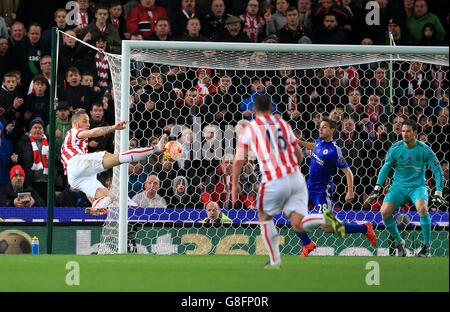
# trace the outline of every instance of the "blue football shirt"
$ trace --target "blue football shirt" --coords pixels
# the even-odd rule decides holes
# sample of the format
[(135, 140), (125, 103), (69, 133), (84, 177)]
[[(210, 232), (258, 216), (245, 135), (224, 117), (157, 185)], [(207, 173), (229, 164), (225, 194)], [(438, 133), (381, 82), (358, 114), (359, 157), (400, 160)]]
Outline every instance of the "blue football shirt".
[(322, 192), (329, 185), (333, 188), (332, 178), (337, 173), (337, 168), (344, 169), (349, 167), (342, 153), (341, 149), (334, 140), (328, 142), (318, 138), (312, 151), (309, 177), (307, 184), (308, 190), (316, 192)]

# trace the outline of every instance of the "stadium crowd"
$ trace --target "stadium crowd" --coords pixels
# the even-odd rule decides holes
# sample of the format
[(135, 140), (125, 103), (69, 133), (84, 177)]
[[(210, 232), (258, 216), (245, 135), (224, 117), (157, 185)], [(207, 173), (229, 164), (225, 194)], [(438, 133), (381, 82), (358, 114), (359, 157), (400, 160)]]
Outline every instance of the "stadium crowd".
[[(238, 0), (183, 0), (179, 1), (131, 0), (78, 0), (79, 11), (74, 11), (73, 1), (47, 1), (2, 0), (0, 7), (0, 75), (2, 82), (0, 93), (0, 206), (44, 206), (47, 200), (48, 166), (48, 145), (51, 62), (51, 28), (56, 27), (67, 34), (60, 37), (57, 88), (58, 106), (56, 110), (56, 206), (86, 207), (90, 205), (89, 198), (68, 185), (60, 159), (60, 149), (65, 134), (71, 127), (70, 116), (73, 111), (83, 109), (90, 115), (90, 128), (114, 124), (114, 91), (108, 61), (102, 51), (120, 54), (122, 40), (157, 40), (314, 44), (386, 44), (386, 31), (391, 31), (396, 45), (447, 46), (449, 16), (446, 1), (404, 0), (376, 0), (380, 8), (379, 25), (368, 25), (366, 18), (367, 12), (364, 0)], [(156, 145), (163, 132), (169, 134), (175, 125), (187, 126), (176, 139), (183, 143), (184, 155), (179, 161), (170, 161), (163, 155), (129, 165), (129, 197), (135, 199), (143, 207), (174, 207), (181, 208), (204, 207), (212, 200), (222, 208), (231, 208), (230, 196), (232, 155), (223, 152), (229, 144), (233, 148), (240, 130), (253, 118), (252, 108), (255, 96), (266, 93), (272, 95), (274, 111), (290, 123), (298, 138), (312, 141), (318, 138), (317, 126), (323, 116), (329, 116), (339, 123), (335, 138), (354, 174), (356, 199), (353, 204), (344, 204), (345, 184), (336, 176), (335, 209), (366, 209), (379, 210), (382, 199), (365, 208), (361, 204), (367, 195), (366, 187), (375, 184), (376, 175), (392, 143), (400, 139), (401, 122), (409, 117), (419, 123), (419, 140), (427, 142), (442, 162), (446, 182), (444, 197), (448, 196), (448, 68), (415, 62), (399, 62), (394, 65), (393, 94), (393, 112), (389, 105), (388, 65), (382, 62), (352, 66), (304, 70), (248, 71), (177, 67), (136, 62), (132, 70), (132, 100), (130, 104), (130, 148)], [(259, 176), (254, 159), (249, 159), (241, 176), (243, 194), (234, 208), (254, 209)], [(89, 140), (89, 152), (114, 150), (114, 134)], [(235, 62), (267, 62), (267, 54), (263, 52), (240, 55)], [(237, 135), (231, 140), (216, 140), (219, 130), (225, 131), (230, 124)], [(197, 139), (210, 154), (220, 157), (205, 157), (192, 147)], [(111, 170), (99, 177), (106, 186), (111, 186), (112, 174)], [(198, 119), (203, 133), (199, 137), (191, 128)], [(28, 199), (19, 200), (18, 193), (32, 193)], [(96, 46), (99, 50), (91, 49), (74, 38)], [(427, 176), (430, 188), (435, 186), (430, 172)], [(302, 170), (307, 178), (308, 159)]]

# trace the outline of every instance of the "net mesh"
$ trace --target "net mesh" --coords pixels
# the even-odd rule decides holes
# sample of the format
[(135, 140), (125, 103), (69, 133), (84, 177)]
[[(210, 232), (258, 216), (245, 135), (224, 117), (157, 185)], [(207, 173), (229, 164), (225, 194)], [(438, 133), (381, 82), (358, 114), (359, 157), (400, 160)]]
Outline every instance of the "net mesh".
[[(389, 147), (401, 138), (399, 124), (407, 117), (417, 120), (419, 125), (418, 138), (430, 145), (440, 161), (446, 175), (444, 196), (448, 196), (448, 56), (367, 54), (304, 53), (161, 50), (131, 50), (130, 73), (121, 72), (121, 56), (107, 54), (112, 76), (116, 120), (120, 119), (121, 105), (130, 105), (130, 146), (143, 147), (155, 144), (163, 133), (170, 133), (171, 138), (183, 143), (184, 155), (179, 161), (170, 161), (163, 156), (150, 156), (147, 161), (129, 164), (129, 197), (140, 203), (140, 208), (128, 210), (128, 252), (163, 254), (266, 254), (257, 221), (256, 201), (259, 184), (259, 169), (254, 157), (250, 157), (241, 176), (243, 195), (237, 207), (228, 207), (227, 175), (239, 132), (252, 117), (251, 106), (255, 95), (265, 93), (271, 95), (276, 112), (289, 122), (298, 138), (312, 142), (318, 138), (318, 123), (322, 117), (328, 116), (337, 121), (339, 127), (335, 137), (354, 175), (355, 198), (350, 204), (345, 201), (347, 186), (344, 174), (339, 172), (333, 177), (334, 189), (332, 195), (334, 212), (344, 221), (373, 224), (379, 237), (379, 244), (372, 248), (363, 234), (351, 234), (341, 238), (317, 230), (310, 235), (319, 247), (311, 255), (387, 255), (392, 253), (391, 241), (383, 226), (379, 212), (383, 197), (367, 206), (362, 204), (372, 190)], [(431, 254), (448, 256), (448, 207), (430, 206), (433, 228)], [(421, 236), (418, 216), (413, 205), (407, 204), (400, 209), (397, 222), (410, 254), (420, 246)], [(118, 249), (118, 208), (111, 208), (103, 228), (99, 253), (116, 253)], [(280, 253), (289, 255), (301, 253), (301, 243), (281, 213), (273, 218), (280, 232)], [(219, 225), (206, 222), (205, 203), (211, 200), (217, 201), (230, 222), (224, 221)], [(121, 75), (130, 75), (130, 103), (122, 103), (120, 91)], [(308, 180), (311, 151), (304, 150), (305, 160), (300, 167)], [(119, 169), (115, 167), (112, 185), (113, 193), (119, 194)], [(427, 183), (432, 191), (435, 186), (433, 175), (427, 170)], [(149, 194), (148, 199), (138, 201), (135, 195)], [(116, 131), (115, 146), (119, 151), (120, 137)], [(151, 176), (155, 176), (159, 183), (148, 183)]]

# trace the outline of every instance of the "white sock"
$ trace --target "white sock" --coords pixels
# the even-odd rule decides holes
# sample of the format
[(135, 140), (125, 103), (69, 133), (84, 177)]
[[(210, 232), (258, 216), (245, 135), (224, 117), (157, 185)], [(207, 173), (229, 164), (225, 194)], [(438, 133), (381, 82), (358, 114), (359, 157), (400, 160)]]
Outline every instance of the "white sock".
[(261, 234), (262, 238), (264, 242), (270, 258), (270, 264), (273, 265), (280, 264), (281, 262), (279, 247), (278, 240), (278, 233), (272, 220), (260, 222)]
[(119, 162), (122, 163), (127, 163), (134, 162), (146, 159), (148, 156), (152, 155), (155, 151), (156, 150), (152, 147), (147, 147), (149, 148), (141, 148), (135, 149), (122, 153), (119, 154)]
[(92, 208), (96, 210), (96, 209), (103, 208), (108, 208), (111, 202), (111, 198), (107, 196), (103, 196), (99, 198), (92, 203)]
[(305, 216), (304, 217), (300, 225), (304, 230), (304, 231), (309, 232), (317, 228), (321, 225), (326, 224), (325, 218), (324, 218), (323, 214), (309, 214)]

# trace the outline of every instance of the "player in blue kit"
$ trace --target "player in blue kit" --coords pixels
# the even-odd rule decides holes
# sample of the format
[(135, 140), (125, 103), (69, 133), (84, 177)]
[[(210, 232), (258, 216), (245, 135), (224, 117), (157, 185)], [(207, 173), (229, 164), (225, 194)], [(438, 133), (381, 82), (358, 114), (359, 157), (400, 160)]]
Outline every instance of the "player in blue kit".
[[(328, 209), (332, 210), (332, 194), (334, 187), (332, 179), (338, 168), (342, 170), (346, 176), (347, 188), (347, 193), (345, 197), (346, 202), (350, 202), (354, 199), (353, 186), (353, 175), (344, 157), (340, 148), (333, 139), (334, 134), (337, 126), (335, 121), (325, 117), (320, 123), (319, 128), (319, 139), (315, 142), (298, 141), (302, 146), (312, 151), (309, 177), (307, 182), (307, 186), (309, 199), (316, 208), (319, 214), (311, 214), (301, 222), (306, 229), (321, 227), (326, 232), (334, 232), (325, 224), (325, 220), (319, 216), (324, 211)], [(343, 222), (344, 227), (340, 230), (345, 233), (363, 233), (368, 239), (373, 247), (375, 246), (377, 238), (370, 222), (362, 224)], [(307, 257), (309, 253), (315, 249), (316, 245), (309, 237), (308, 233), (296, 233), (303, 243), (301, 257)]]
[(401, 237), (395, 221), (393, 217), (394, 211), (405, 204), (410, 201), (414, 204), (420, 217), (420, 222), (423, 238), (423, 246), (416, 256), (423, 257), (428, 257), (430, 253), (431, 229), (431, 221), (428, 211), (428, 187), (426, 183), (425, 174), (427, 165), (432, 169), (436, 183), (436, 189), (432, 202), (440, 204), (448, 204), (442, 195), (442, 191), (444, 183), (444, 175), (438, 159), (430, 147), (421, 141), (416, 140), (417, 134), (417, 125), (415, 121), (411, 120), (405, 120), (402, 124), (401, 135), (402, 133), (402, 141), (399, 141), (392, 145), (388, 152), (386, 160), (378, 176), (375, 188), (371, 195), (366, 199), (365, 203), (369, 203), (374, 199), (381, 195), (383, 189), (382, 186), (391, 170), (394, 169), (393, 181), (383, 201), (381, 209), (381, 213), (386, 229), (396, 242), (397, 256), (406, 256), (405, 242)]

